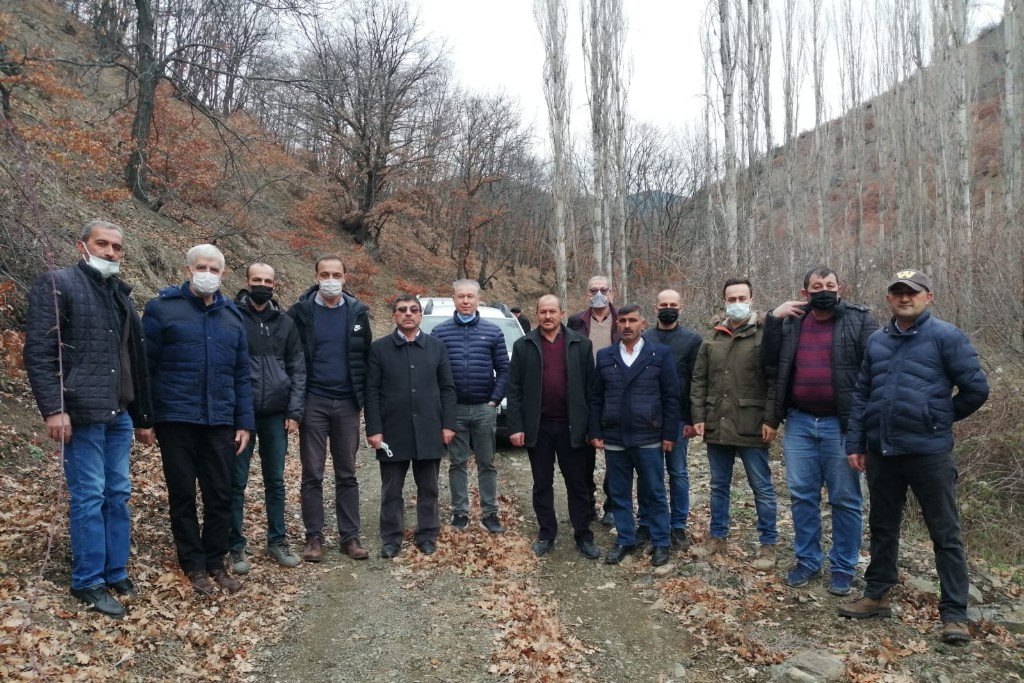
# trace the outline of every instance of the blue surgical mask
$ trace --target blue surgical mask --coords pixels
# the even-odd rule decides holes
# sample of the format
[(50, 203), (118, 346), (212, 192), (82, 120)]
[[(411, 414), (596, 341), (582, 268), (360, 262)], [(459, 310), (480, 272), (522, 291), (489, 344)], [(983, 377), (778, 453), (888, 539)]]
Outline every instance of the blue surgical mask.
[(464, 324), (468, 324), (474, 320), (476, 316), (476, 313), (471, 314), (467, 315), (457, 312), (456, 315), (458, 321)]
[(726, 309), (726, 314), (733, 322), (740, 322), (745, 320), (750, 317), (751, 311), (751, 304), (748, 302), (737, 302), (733, 303), (727, 304)]

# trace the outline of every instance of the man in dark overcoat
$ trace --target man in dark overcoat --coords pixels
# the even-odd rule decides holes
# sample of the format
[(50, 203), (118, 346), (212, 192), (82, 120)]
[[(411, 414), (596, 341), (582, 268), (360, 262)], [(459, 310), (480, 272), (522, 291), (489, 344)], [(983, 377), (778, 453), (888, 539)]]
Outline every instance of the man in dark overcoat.
[(365, 419), (368, 444), (375, 449), (379, 461), (382, 483), (380, 515), (381, 557), (392, 558), (400, 553), (404, 530), (404, 502), (402, 494), (406, 475), (411, 465), (417, 489), (417, 525), (413, 539), (418, 549), (427, 556), (435, 552), (440, 523), (437, 504), (440, 463), (446, 447), (456, 435), (456, 392), (446, 347), (442, 341), (421, 331), (422, 308), (414, 295), (400, 295), (393, 301), (392, 314), (396, 327), (392, 334), (373, 343), (370, 348), (365, 396)]

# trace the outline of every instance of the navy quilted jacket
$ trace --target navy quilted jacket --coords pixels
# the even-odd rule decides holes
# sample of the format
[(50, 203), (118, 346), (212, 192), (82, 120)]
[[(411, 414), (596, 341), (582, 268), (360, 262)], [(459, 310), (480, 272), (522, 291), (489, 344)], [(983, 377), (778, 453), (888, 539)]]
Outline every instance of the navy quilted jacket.
[(496, 325), (484, 320), (478, 314), (468, 323), (461, 323), (453, 313), (453, 318), (435, 327), (431, 334), (444, 342), (448, 352), (459, 404), (475, 405), (490, 402), (498, 403), (505, 397), (509, 366), (509, 357), (501, 329)]
[[(119, 411), (121, 309), (126, 310), (130, 326), (129, 349), (135, 401), (127, 408), (136, 428), (149, 428), (154, 423), (150, 379), (146, 361), (143, 330), (133, 303), (129, 297), (131, 288), (115, 276), (103, 281), (95, 270), (81, 261), (76, 265), (46, 273), (36, 280), (30, 292), (26, 339), (23, 353), (24, 363), (40, 412), (44, 417), (66, 411), (73, 424), (111, 423)], [(57, 346), (59, 329), (61, 346)]]
[(211, 426), (233, 426), (237, 429), (255, 430), (247, 337), (242, 316), (232, 302), (219, 292), (208, 308), (201, 299), (193, 296), (187, 282), (179, 286), (165, 288), (147, 303), (143, 319), (151, 374), (153, 378), (157, 422), (178, 422)]
[(953, 445), (952, 424), (976, 411), (988, 399), (989, 387), (976, 352), (963, 332), (953, 325), (933, 317), (927, 309), (910, 329), (900, 332), (892, 321), (869, 337), (852, 406), (847, 437), (847, 454), (877, 453), (884, 456), (941, 454), (951, 452)]
[(598, 351), (595, 370), (590, 386), (589, 423), (588, 435), (590, 439), (602, 439), (608, 443), (625, 447), (643, 446), (677, 439), (679, 434), (680, 406), (679, 380), (669, 347), (645, 341), (638, 357), (631, 366), (626, 366), (620, 355), (620, 346), (616, 344)]

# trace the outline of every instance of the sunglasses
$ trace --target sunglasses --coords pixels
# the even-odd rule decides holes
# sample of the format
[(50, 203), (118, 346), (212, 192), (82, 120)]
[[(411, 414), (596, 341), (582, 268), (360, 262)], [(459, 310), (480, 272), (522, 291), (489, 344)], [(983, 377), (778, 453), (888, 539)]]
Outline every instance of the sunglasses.
[(608, 288), (592, 288), (588, 290), (592, 294), (602, 293), (605, 294), (609, 293), (610, 289)]
[(395, 312), (402, 313), (407, 313), (407, 312), (415, 314), (422, 312), (419, 306), (401, 306), (394, 308)]

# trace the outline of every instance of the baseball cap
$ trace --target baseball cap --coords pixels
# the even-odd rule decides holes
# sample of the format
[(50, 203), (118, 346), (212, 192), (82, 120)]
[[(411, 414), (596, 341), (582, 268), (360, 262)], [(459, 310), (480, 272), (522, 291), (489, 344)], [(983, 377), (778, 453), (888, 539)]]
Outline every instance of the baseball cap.
[(916, 292), (925, 291), (931, 291), (930, 281), (927, 275), (920, 271), (908, 269), (899, 271), (894, 275), (886, 290), (891, 290), (896, 284), (905, 284)]

